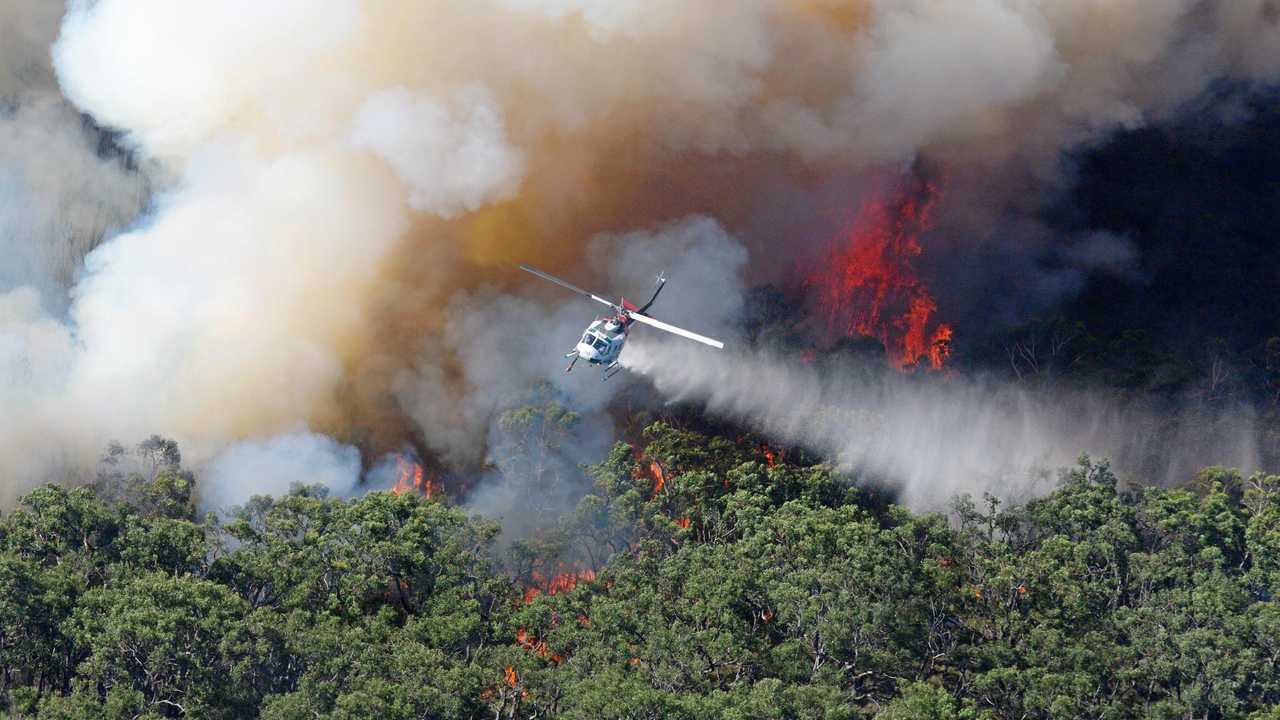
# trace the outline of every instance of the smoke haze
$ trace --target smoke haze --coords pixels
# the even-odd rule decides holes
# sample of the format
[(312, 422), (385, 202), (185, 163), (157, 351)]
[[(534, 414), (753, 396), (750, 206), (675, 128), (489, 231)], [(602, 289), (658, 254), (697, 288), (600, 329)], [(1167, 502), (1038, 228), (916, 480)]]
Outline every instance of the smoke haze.
[(220, 511), (240, 504), (254, 495), (284, 496), (295, 485), (323, 485), (335, 496), (345, 496), (352, 493), (360, 479), (361, 464), (359, 451), (353, 447), (343, 445), (328, 437), (299, 430), (260, 441), (244, 441), (231, 445), (215, 457), (205, 468), (202, 478), (201, 508), (207, 511)]
[(1021, 501), (1052, 488), (1057, 469), (1072, 465), (1080, 453), (1112, 459), (1122, 477), (1140, 484), (1166, 484), (1189, 479), (1203, 466), (1217, 464), (1251, 470), (1259, 468), (1258, 434), (1249, 408), (1212, 409), (1188, 403), (1171, 408), (1067, 388), (1033, 389), (987, 379), (911, 377), (837, 357), (816, 366), (763, 353), (716, 353), (647, 338), (630, 344), (622, 356), (625, 366), (653, 380), (658, 390), (673, 402), (698, 404), (714, 415), (752, 427), (775, 441), (801, 446), (830, 458), (842, 469), (876, 479), (900, 491), (900, 501), (915, 508), (943, 510), (957, 493), (988, 494)]
[[(602, 292), (644, 294), (659, 270), (672, 278), (656, 316), (707, 334), (731, 334), (745, 284), (789, 281), (800, 258), (813, 257), (862, 199), (921, 167), (940, 167), (948, 188), (935, 219), (936, 263), (953, 263), (938, 293), (947, 312), (1013, 322), (1072, 295), (1074, 272), (1132, 273), (1134, 246), (1121, 236), (1093, 233), (1063, 240), (1044, 228), (1036, 212), (1069, 175), (1062, 153), (1172, 114), (1219, 83), (1268, 83), (1280, 77), (1280, 34), (1271, 0), (979, 0), (749, 0), (724, 7), (673, 0), (484, 0), (473, 2), (305, 2), (114, 0), (69, 3), (17, 0), (0, 9), (0, 472), (7, 497), (66, 468), (89, 468), (107, 440), (172, 435), (197, 466), (246, 443), (269, 443), (302, 427), (375, 458), (412, 442), (453, 466), (475, 470), (490, 461), (495, 417), (534, 383), (550, 380), (595, 422), (619, 387), (559, 373), (561, 357), (588, 318), (580, 304), (515, 276), (513, 265), (528, 261)], [(656, 358), (641, 366), (662, 393), (707, 393)], [(1017, 299), (993, 308), (986, 288), (1006, 277), (1018, 277)], [(1026, 435), (1038, 453), (1059, 430), (1051, 423)], [(735, 376), (748, 378), (773, 362), (748, 359)], [(915, 473), (887, 450), (883, 472)], [(976, 455), (966, 462), (984, 473), (993, 468)], [(1079, 435), (1056, 436), (1070, 454)], [(746, 408), (737, 417), (772, 423)], [(830, 437), (815, 444), (844, 453)]]

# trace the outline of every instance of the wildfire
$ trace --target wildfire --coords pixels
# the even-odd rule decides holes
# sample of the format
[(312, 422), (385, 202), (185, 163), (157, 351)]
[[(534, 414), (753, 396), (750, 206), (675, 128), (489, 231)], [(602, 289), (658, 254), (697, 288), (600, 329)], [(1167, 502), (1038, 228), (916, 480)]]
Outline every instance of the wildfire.
[[(532, 584), (526, 587), (523, 597), (523, 603), (528, 604), (541, 594), (553, 595), (574, 589), (579, 582), (590, 582), (596, 579), (596, 573), (589, 568), (574, 570), (563, 570), (551, 576), (545, 576), (536, 570), (531, 573)], [(533, 636), (523, 627), (518, 629), (515, 638), (518, 645), (556, 664), (563, 661), (563, 656), (550, 650), (545, 640)], [(589, 625), (589, 619), (584, 615), (578, 615), (578, 623), (584, 626)]]
[(517, 631), (516, 638), (517, 643), (528, 650), (534, 652), (544, 658), (549, 660), (553, 663), (558, 664), (563, 661), (563, 657), (550, 651), (545, 641), (531, 637), (526, 629), (521, 628)]
[(935, 186), (925, 183), (915, 192), (908, 192), (892, 203), (876, 197), (864, 205), (844, 238), (834, 243), (822, 259), (820, 267), (807, 276), (804, 284), (814, 290), (819, 308), (832, 335), (873, 337), (883, 344), (894, 366), (902, 370), (915, 368), (925, 359), (933, 369), (941, 369), (949, 356), (953, 330), (946, 324), (934, 321), (938, 304), (912, 264), (922, 251), (918, 235), (929, 227), (929, 219), (938, 194)]
[(759, 448), (765, 459), (767, 467), (771, 468), (775, 467), (778, 463), (784, 460), (785, 452), (780, 449), (775, 449), (765, 443)]
[(632, 445), (632, 453), (635, 464), (633, 471), (633, 477), (638, 480), (648, 476), (653, 482), (652, 497), (656, 497), (665, 487), (667, 476), (658, 462), (646, 458), (642, 450), (638, 446)]
[(532, 584), (525, 589), (524, 600), (526, 604), (530, 603), (540, 594), (554, 595), (574, 589), (579, 582), (590, 582), (596, 580), (596, 574), (591, 568), (575, 570), (564, 570), (548, 577), (535, 570), (531, 575)]
[(666, 481), (666, 476), (661, 467), (657, 462), (650, 461), (649, 466), (649, 471), (654, 480), (653, 491), (653, 495), (656, 496), (664, 489)]
[(390, 491), (397, 496), (410, 491), (418, 492), (429, 499), (439, 493), (441, 488), (435, 476), (426, 476), (423, 467), (402, 457), (396, 459), (398, 475), (396, 482)]

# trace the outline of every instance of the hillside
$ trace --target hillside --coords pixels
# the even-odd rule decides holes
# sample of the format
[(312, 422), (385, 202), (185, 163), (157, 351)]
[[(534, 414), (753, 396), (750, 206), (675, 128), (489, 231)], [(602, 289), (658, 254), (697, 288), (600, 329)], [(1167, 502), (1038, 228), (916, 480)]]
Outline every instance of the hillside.
[(1209, 468), (1187, 488), (1122, 488), (1106, 464), (1083, 459), (1049, 496), (1015, 508), (979, 498), (958, 498), (953, 517), (911, 513), (820, 465), (794, 464), (782, 450), (657, 423), (645, 428), (643, 449), (620, 444), (589, 471), (595, 488), (555, 530), (513, 545), (495, 527), (417, 492), (376, 492), (351, 500), (326, 497), (322, 489), (300, 487), (284, 498), (258, 498), (223, 521), (195, 517), (191, 498), (197, 479), (177, 466), (177, 452), (155, 453), (149, 473), (101, 476), (93, 488), (43, 487), (28, 494), (0, 524), (0, 669), (10, 718), (982, 718), (1145, 717), (1272, 718), (1280, 715), (1280, 478)]

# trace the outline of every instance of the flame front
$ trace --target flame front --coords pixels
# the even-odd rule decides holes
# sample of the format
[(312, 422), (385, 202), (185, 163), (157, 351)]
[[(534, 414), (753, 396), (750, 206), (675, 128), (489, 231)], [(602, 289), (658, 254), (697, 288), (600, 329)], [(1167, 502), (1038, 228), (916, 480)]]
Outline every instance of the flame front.
[(533, 571), (531, 575), (532, 584), (526, 587), (524, 594), (524, 601), (527, 605), (540, 594), (554, 595), (572, 590), (576, 587), (579, 582), (590, 582), (595, 580), (596, 575), (593, 569), (587, 568), (576, 570), (566, 569), (547, 577), (537, 571)]
[(398, 474), (396, 482), (390, 491), (397, 496), (410, 491), (419, 493), (428, 498), (435, 496), (441, 489), (435, 477), (426, 475), (422, 466), (403, 457), (398, 457), (396, 461)]
[(938, 191), (932, 184), (922, 184), (917, 192), (908, 192), (893, 203), (876, 197), (865, 204), (844, 238), (832, 245), (822, 259), (819, 267), (808, 275), (805, 284), (814, 290), (818, 307), (832, 336), (859, 336), (876, 338), (884, 345), (891, 363), (900, 370), (915, 368), (925, 359), (933, 369), (941, 369), (949, 356), (952, 331), (949, 325), (935, 322), (936, 300), (913, 266), (913, 261), (923, 253), (918, 234), (927, 229)]

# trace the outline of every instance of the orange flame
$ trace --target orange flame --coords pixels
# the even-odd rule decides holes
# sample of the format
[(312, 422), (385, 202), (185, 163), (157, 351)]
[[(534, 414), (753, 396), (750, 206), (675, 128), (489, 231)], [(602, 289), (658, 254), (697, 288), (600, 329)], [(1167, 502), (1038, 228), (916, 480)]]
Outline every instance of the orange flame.
[(636, 464), (632, 473), (634, 478), (638, 480), (648, 476), (653, 482), (651, 497), (656, 497), (665, 487), (667, 477), (660, 464), (654, 460), (647, 460), (642, 450), (637, 445), (632, 445), (632, 456)]
[(403, 457), (397, 457), (398, 476), (395, 484), (391, 489), (392, 493), (398, 496), (407, 492), (413, 491), (430, 498), (439, 493), (441, 489), (437, 480), (434, 476), (426, 477), (422, 466)]
[(577, 570), (564, 570), (548, 577), (535, 570), (531, 574), (532, 585), (526, 587), (523, 598), (525, 604), (529, 604), (540, 594), (554, 595), (574, 589), (579, 582), (591, 582), (597, 578), (593, 569), (586, 568)]
[(534, 640), (529, 634), (526, 629), (520, 628), (517, 633), (516, 638), (517, 643), (526, 649), (535, 653), (553, 663), (558, 664), (563, 661), (563, 657), (556, 653), (552, 653), (549, 649), (545, 640)]
[(760, 450), (764, 457), (767, 467), (772, 468), (785, 459), (785, 451), (780, 449), (775, 449), (766, 444), (760, 445)]
[[(590, 568), (566, 569), (560, 564), (561, 571), (547, 577), (537, 570), (530, 572), (531, 585), (527, 586), (523, 595), (523, 603), (528, 604), (541, 594), (553, 595), (572, 590), (581, 582), (591, 582), (596, 580), (596, 572)], [(564, 660), (564, 656), (551, 650), (544, 639), (533, 637), (526, 628), (522, 627), (517, 630), (515, 637), (516, 643), (527, 650), (533, 652), (554, 664), (559, 664)], [(583, 627), (591, 625), (589, 618), (584, 615), (577, 615), (577, 620)], [(508, 684), (514, 687), (514, 672), (508, 667)], [(553, 617), (552, 624), (558, 624), (558, 618)]]
[[(547, 578), (537, 571), (531, 572), (531, 578), (534, 584), (526, 588), (523, 597), (523, 603), (528, 604), (541, 594), (553, 595), (574, 589), (579, 582), (590, 582), (596, 580), (596, 573), (589, 568), (577, 570), (566, 570)], [(518, 629), (515, 637), (517, 644), (556, 664), (562, 662), (564, 658), (561, 654), (552, 652), (545, 641), (531, 636), (527, 629), (522, 627)], [(578, 622), (584, 626), (589, 625), (589, 619), (584, 615), (578, 615)]]
[(654, 479), (653, 493), (654, 497), (664, 489), (666, 481), (666, 477), (660, 465), (656, 462), (650, 462), (649, 467), (650, 473)]
[(688, 529), (691, 524), (691, 519), (688, 517), (682, 517), (676, 520), (676, 524), (680, 527), (684, 529)]
[(525, 628), (521, 628), (517, 631), (516, 638), (517, 643), (526, 649), (534, 652), (539, 655), (556, 663), (561, 662), (563, 658), (559, 655), (550, 652), (546, 643), (544, 640), (536, 640), (531, 637)]
[(893, 365), (902, 370), (917, 367), (924, 358), (933, 369), (941, 369), (949, 356), (952, 331), (949, 325), (932, 320), (938, 306), (929, 289), (913, 267), (913, 260), (923, 253), (918, 234), (929, 227), (929, 218), (937, 198), (937, 187), (923, 183), (919, 192), (909, 193), (892, 204), (875, 198), (864, 205), (844, 240), (834, 244), (822, 259), (820, 267), (808, 276), (805, 284), (815, 289), (819, 308), (832, 335), (875, 337), (883, 344)]
[(504, 675), (505, 681), (508, 686), (514, 688), (518, 682), (518, 675), (513, 666), (507, 666)]

